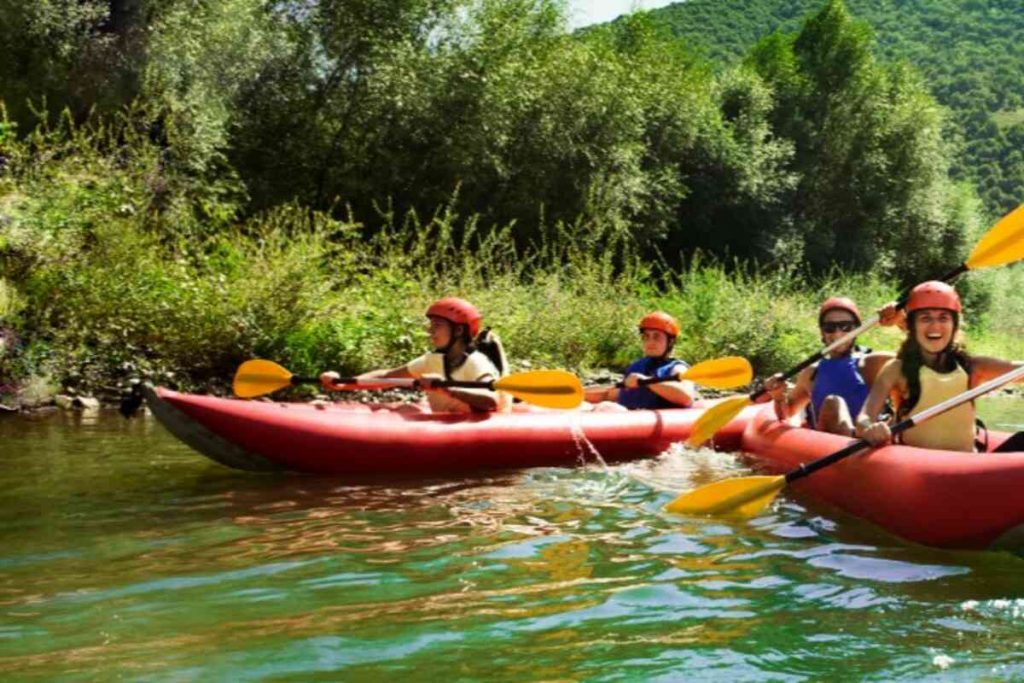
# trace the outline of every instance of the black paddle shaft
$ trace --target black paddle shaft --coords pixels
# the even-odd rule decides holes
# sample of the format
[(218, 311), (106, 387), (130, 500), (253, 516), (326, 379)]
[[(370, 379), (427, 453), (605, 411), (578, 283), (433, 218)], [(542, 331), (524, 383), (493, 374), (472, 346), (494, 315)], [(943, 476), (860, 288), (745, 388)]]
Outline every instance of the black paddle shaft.
[[(495, 381), (491, 380), (487, 381), (471, 381), (443, 380), (434, 385), (446, 388), (480, 388), (494, 390), (495, 386)], [(372, 384), (374, 380), (354, 377), (342, 377), (335, 380), (333, 384), (340, 385), (366, 383)], [(319, 383), (319, 378), (296, 376), (292, 376), (290, 381), (294, 385), (305, 383)], [(420, 389), (419, 380), (415, 380), (408, 386), (395, 385), (395, 388), (402, 389)]]
[[(678, 376), (664, 377), (666, 378), (649, 377), (639, 380), (638, 386), (642, 387), (654, 384), (676, 381), (678, 381)], [(616, 388), (626, 388), (623, 380), (615, 384)]]
[[(869, 442), (863, 439), (858, 439), (842, 449), (831, 454), (808, 463), (802, 464), (785, 475), (786, 484), (809, 475), (822, 468), (835, 463), (872, 446)], [(907, 418), (891, 428), (891, 434), (894, 436), (914, 426), (916, 421), (912, 418)]]

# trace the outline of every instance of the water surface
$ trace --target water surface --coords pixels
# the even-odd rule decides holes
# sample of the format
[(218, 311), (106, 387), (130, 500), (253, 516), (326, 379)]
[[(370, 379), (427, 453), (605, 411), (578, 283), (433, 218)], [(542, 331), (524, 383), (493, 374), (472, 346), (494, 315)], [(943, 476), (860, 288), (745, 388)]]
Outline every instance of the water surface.
[[(1024, 561), (1008, 554), (947, 552), (914, 546), (839, 512), (784, 493), (770, 512), (748, 523), (680, 519), (660, 510), (676, 491), (749, 471), (727, 454), (673, 452), (656, 459), (611, 468), (545, 469), (428, 481), (346, 483), (325, 477), (252, 475), (211, 463), (174, 440), (151, 418), (124, 421), (114, 412), (91, 417), (65, 413), (0, 418), (0, 676), (5, 680), (376, 680), (383, 676), (504, 680), (1020, 680), (1024, 673)], [(992, 427), (1024, 428), (1024, 405), (1001, 397), (981, 406)]]

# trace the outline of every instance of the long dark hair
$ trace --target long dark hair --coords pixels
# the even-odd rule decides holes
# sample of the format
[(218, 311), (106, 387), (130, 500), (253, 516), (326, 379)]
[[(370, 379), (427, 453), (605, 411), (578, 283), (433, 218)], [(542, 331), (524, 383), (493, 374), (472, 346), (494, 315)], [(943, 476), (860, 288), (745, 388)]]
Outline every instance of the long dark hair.
[[(901, 371), (907, 383), (909, 396), (899, 407), (899, 417), (904, 417), (915, 407), (920, 398), (920, 368), (925, 365), (922, 351), (916, 337), (915, 323), (917, 310), (908, 315), (908, 333), (896, 355), (901, 362)], [(972, 359), (966, 348), (959, 327), (959, 315), (953, 311), (954, 329), (952, 338), (948, 347), (939, 354), (937, 372), (946, 373), (953, 371), (958, 365), (970, 376)]]

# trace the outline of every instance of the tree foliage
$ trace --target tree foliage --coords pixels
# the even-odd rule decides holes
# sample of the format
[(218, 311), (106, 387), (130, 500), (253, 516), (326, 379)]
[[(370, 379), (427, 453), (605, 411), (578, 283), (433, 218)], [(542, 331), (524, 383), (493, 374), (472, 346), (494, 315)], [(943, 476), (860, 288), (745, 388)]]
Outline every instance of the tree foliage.
[[(954, 114), (947, 134), (962, 141), (962, 148), (952, 164), (953, 178), (971, 180), (992, 214), (1003, 214), (1019, 204), (1024, 194), (1024, 172), (1018, 152), (1024, 133), (1024, 42), (1020, 38), (1024, 29), (1024, 17), (1019, 0), (932, 0), (928, 2), (892, 2), (888, 0), (847, 0), (853, 13), (870, 25), (877, 40), (876, 50), (883, 58), (911, 63), (924, 75), (929, 91)], [(821, 0), (734, 0), (725, 4), (716, 0), (691, 0), (651, 12), (673, 32), (723, 66), (743, 60), (750, 48), (775, 31), (790, 32), (798, 30), (807, 16), (821, 8)]]
[(644, 12), (607, 26), (570, 34), (557, 0), (226, 0), (212, 4), (186, 0), (93, 0), (16, 3), (0, 0), (0, 42), (9, 48), (0, 99), (10, 104), (16, 130), (26, 133), (34, 127), (26, 99), (46, 100), (52, 112), (66, 106), (72, 120), (110, 120), (130, 111), (131, 124), (162, 150), (157, 165), (166, 184), (154, 211), (191, 212), (179, 234), (189, 236), (286, 204), (359, 218), (368, 234), (408, 211), (429, 212), (455, 199), (454, 211), (479, 217), (481, 226), (508, 225), (519, 250), (542, 242), (557, 225), (563, 238), (580, 239), (593, 232), (626, 236), (650, 258), (674, 265), (699, 250), (769, 262), (796, 258), (818, 272), (838, 265), (863, 271), (876, 265), (908, 281), (947, 262), (963, 241), (954, 218), (964, 213), (947, 174), (950, 162), (941, 113), (914, 71), (877, 60), (870, 31), (833, 0), (794, 33), (768, 35), (737, 65), (717, 72)]

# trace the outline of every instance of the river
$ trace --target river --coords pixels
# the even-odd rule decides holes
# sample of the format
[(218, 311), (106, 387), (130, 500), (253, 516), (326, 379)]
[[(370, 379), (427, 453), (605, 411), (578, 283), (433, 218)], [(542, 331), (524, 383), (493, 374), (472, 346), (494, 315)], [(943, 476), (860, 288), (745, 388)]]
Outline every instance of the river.
[[(950, 552), (910, 545), (864, 522), (784, 492), (772, 510), (750, 522), (682, 519), (660, 511), (676, 490), (748, 471), (727, 454), (673, 452), (654, 459), (610, 468), (542, 469), (467, 478), (351, 485), (324, 477), (251, 475), (215, 465), (174, 440), (150, 417), (128, 421), (106, 411), (91, 415), (62, 412), (0, 418), (0, 671), (3, 680), (376, 680), (392, 674), (416, 680), (815, 680), (1024, 679), (1024, 560), (1007, 554)], [(980, 406), (991, 427), (1024, 428), (1024, 410), (1018, 401), (994, 397)]]

